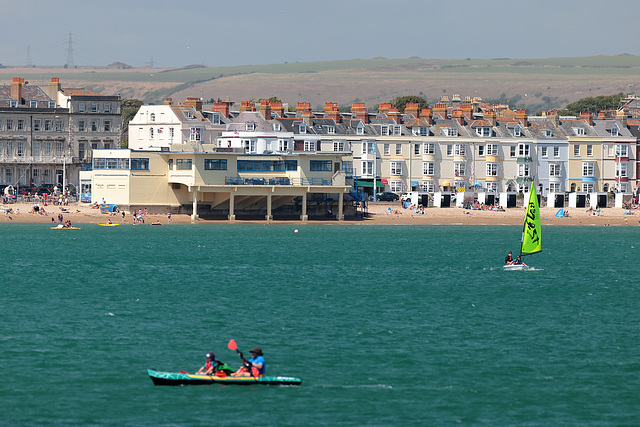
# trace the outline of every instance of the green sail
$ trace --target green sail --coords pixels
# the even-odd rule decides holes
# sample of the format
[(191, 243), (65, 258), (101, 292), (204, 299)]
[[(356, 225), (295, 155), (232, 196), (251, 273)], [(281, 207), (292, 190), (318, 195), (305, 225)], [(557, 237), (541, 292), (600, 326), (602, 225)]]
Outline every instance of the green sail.
[(532, 186), (530, 194), (524, 221), (521, 249), (521, 254), (530, 254), (542, 251), (541, 250), (541, 224), (540, 211), (538, 201), (536, 194), (535, 187)]

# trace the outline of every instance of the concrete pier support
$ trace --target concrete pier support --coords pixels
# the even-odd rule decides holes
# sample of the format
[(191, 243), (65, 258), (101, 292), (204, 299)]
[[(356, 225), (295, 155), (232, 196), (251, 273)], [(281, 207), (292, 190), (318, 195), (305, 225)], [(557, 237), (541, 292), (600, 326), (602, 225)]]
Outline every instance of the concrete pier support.
[(198, 198), (198, 191), (193, 191), (193, 203), (191, 219), (192, 221), (196, 221), (199, 220), (199, 216), (197, 212), (198, 206), (197, 200)]
[(272, 209), (272, 197), (270, 193), (267, 197), (267, 213), (265, 218), (268, 222), (269, 221), (273, 220)]
[(229, 205), (229, 220), (231, 221), (235, 221), (234, 207), (235, 203), (235, 197), (234, 192), (231, 192), (230, 194)]
[(307, 193), (304, 193), (302, 197), (302, 210), (301, 221), (308, 221), (307, 208)]
[(344, 199), (344, 193), (340, 192), (339, 194), (338, 192), (338, 215), (337, 219), (340, 221), (343, 221), (344, 219), (343, 207)]

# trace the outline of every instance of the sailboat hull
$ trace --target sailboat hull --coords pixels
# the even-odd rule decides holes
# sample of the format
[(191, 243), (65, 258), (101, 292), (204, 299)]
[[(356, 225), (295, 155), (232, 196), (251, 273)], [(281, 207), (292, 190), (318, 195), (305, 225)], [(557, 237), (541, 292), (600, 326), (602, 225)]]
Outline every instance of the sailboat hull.
[(503, 266), (503, 270), (508, 271), (522, 271), (531, 270), (532, 268), (526, 265), (520, 264), (516, 265), (505, 265)]

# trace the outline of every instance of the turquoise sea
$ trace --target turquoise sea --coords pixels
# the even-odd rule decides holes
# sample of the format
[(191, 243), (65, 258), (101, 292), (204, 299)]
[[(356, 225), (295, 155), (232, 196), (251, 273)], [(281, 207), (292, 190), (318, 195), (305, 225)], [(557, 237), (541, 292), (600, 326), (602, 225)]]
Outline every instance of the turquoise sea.
[[(505, 272), (500, 268), (507, 250), (518, 251), (521, 227), (329, 225), (194, 225), (101, 227), (85, 223), (80, 230), (50, 230), (48, 225), (0, 224), (1, 273), (0, 352), (4, 377), (0, 386), (1, 425), (515, 425), (547, 426), (552, 425), (640, 425), (640, 281), (638, 274), (640, 227), (544, 227), (543, 252), (525, 259), (537, 271)], [(225, 347), (232, 338), (245, 353), (255, 345), (263, 348), (269, 374), (302, 377), (302, 387), (236, 386), (155, 387), (147, 375), (148, 367), (164, 371), (195, 370), (203, 363), (205, 353), (215, 351), (218, 359), (240, 367), (238, 356)]]

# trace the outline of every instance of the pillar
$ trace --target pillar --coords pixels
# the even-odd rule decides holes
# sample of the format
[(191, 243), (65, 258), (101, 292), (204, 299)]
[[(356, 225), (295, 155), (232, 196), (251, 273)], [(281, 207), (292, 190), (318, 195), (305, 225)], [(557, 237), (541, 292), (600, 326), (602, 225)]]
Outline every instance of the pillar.
[(193, 193), (193, 209), (191, 217), (191, 220), (194, 221), (199, 220), (199, 216), (197, 213), (197, 208), (198, 204), (197, 201), (198, 193), (199, 192), (195, 191)]
[(343, 221), (344, 219), (343, 207), (344, 193), (340, 192), (338, 196), (338, 218), (336, 218), (340, 221)]
[(231, 192), (230, 194), (229, 205), (229, 220), (231, 221), (235, 221), (234, 207), (235, 201), (235, 196), (234, 192)]
[(305, 192), (302, 196), (302, 212), (301, 219), (302, 221), (306, 221), (308, 220), (307, 209), (307, 193)]
[(268, 221), (269, 221), (273, 220), (272, 209), (272, 196), (270, 193), (267, 197), (267, 214), (265, 219)]

